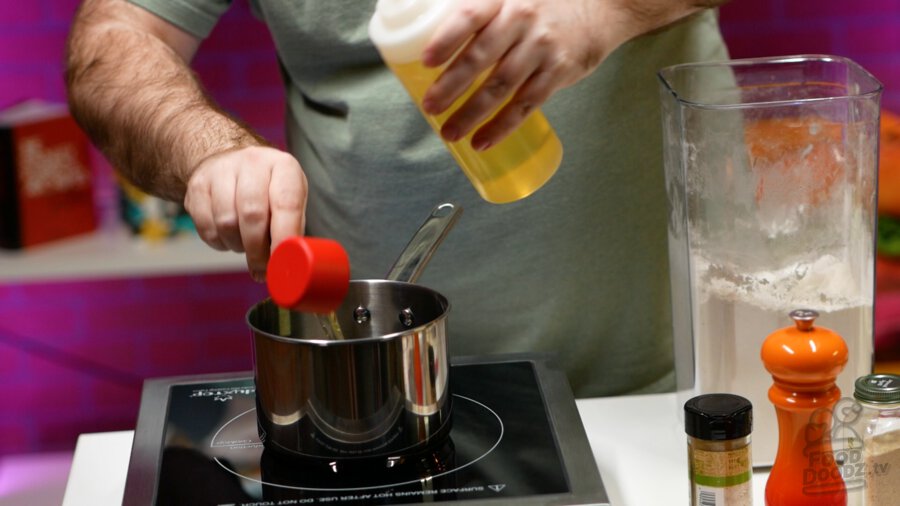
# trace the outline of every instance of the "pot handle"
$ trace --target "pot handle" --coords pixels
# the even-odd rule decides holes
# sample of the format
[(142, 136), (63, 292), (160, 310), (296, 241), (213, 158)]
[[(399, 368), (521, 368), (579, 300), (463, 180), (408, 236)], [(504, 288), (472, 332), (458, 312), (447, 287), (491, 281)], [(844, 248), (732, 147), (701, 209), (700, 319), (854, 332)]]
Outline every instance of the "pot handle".
[(435, 207), (408, 243), (386, 276), (387, 280), (413, 283), (418, 279), (437, 248), (442, 242), (461, 215), (462, 207), (449, 203), (443, 203)]

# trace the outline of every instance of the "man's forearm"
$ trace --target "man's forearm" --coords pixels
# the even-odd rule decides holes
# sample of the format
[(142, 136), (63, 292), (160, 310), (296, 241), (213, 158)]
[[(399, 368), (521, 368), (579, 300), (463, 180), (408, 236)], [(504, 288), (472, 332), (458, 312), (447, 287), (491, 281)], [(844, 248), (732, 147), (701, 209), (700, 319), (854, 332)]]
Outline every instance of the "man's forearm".
[(611, 0), (611, 3), (616, 4), (618, 15), (611, 20), (611, 26), (615, 26), (624, 34), (620, 39), (625, 40), (664, 28), (683, 19), (706, 9), (715, 8), (727, 3), (731, 0)]
[(214, 154), (246, 146), (265, 144), (262, 140), (212, 103), (183, 58), (158, 36), (133, 22), (134, 6), (119, 0), (91, 0), (83, 3), (73, 25), (68, 47), (66, 80), (72, 114), (117, 169), (145, 191), (172, 200), (181, 200), (192, 171), (202, 160)]

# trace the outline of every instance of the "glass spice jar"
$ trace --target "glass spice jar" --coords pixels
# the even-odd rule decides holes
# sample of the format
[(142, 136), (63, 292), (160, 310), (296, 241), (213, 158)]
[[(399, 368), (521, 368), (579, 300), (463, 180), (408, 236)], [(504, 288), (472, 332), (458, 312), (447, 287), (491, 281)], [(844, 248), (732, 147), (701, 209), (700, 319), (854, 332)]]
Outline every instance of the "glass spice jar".
[(752, 406), (749, 400), (737, 395), (724, 393), (713, 393), (694, 397), (685, 403), (685, 429), (688, 445), (689, 476), (691, 483), (691, 506), (752, 506), (752, 463), (750, 450), (752, 423)]
[(900, 376), (889, 374), (871, 374), (857, 379), (855, 383), (854, 397), (862, 409), (854, 431), (862, 447), (862, 467), (865, 473), (865, 492), (861, 502), (867, 506), (881, 506), (896, 505), (900, 494)]

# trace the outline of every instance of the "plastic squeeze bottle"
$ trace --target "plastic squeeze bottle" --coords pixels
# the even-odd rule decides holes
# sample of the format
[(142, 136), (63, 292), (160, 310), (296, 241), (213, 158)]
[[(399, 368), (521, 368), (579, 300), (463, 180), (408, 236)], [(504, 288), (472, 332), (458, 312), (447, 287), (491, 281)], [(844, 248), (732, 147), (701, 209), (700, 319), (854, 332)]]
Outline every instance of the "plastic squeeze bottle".
[(789, 314), (796, 325), (775, 331), (766, 338), (761, 349), (761, 359), (774, 380), (767, 396), (775, 406), (779, 432), (778, 450), (765, 488), (765, 501), (767, 506), (844, 506), (847, 502), (847, 493), (843, 479), (835, 461), (831, 440), (832, 409), (842, 394), (834, 381), (848, 361), (848, 349), (842, 337), (827, 328), (812, 326), (819, 313), (811, 310), (795, 310)]
[[(536, 109), (525, 120), (518, 129), (493, 146), (483, 151), (476, 151), (471, 146), (471, 139), (475, 129), (462, 139), (455, 142), (444, 142), (447, 148), (475, 188), (484, 199), (493, 203), (507, 203), (526, 197), (538, 189), (552, 177), (562, 161), (562, 147), (561, 142), (541, 111)], [(421, 63), (421, 56), (425, 46), (439, 24), (452, 10), (457, 2), (453, 0), (378, 0), (374, 14), (369, 23), (369, 36), (387, 65), (402, 83), (434, 131), (439, 133), (443, 123), (474, 92), (489, 73), (489, 68), (447, 111), (433, 116), (423, 112), (421, 105), (426, 91), (442, 72), (443, 68), (428, 68)]]

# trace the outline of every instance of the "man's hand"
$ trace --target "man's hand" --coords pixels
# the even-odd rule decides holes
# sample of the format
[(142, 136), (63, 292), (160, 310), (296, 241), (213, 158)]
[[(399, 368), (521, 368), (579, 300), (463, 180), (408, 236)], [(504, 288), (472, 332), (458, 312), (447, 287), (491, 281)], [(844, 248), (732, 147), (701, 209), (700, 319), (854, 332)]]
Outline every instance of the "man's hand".
[(216, 154), (202, 161), (194, 171), (188, 182), (184, 203), (194, 222), (201, 238), (214, 249), (245, 252), (251, 276), (257, 281), (263, 282), (271, 248), (290, 236), (301, 234), (304, 228), (304, 213), (307, 196), (307, 181), (297, 160), (287, 153), (269, 147), (248, 147)]
[(495, 116), (475, 133), (471, 144), (477, 149), (487, 149), (518, 127), (528, 114), (540, 106), (554, 93), (577, 82), (591, 73), (619, 46), (632, 38), (662, 27), (703, 9), (724, 3), (728, 0), (459, 0), (459, 8), (443, 22), (423, 52), (423, 62), (428, 66), (440, 66), (454, 58), (424, 97), (423, 107), (428, 114), (438, 114), (447, 110), (476, 80), (485, 70), (493, 68), (483, 83), (450, 117), (442, 127), (441, 135), (448, 141), (458, 141), (497, 111)]

